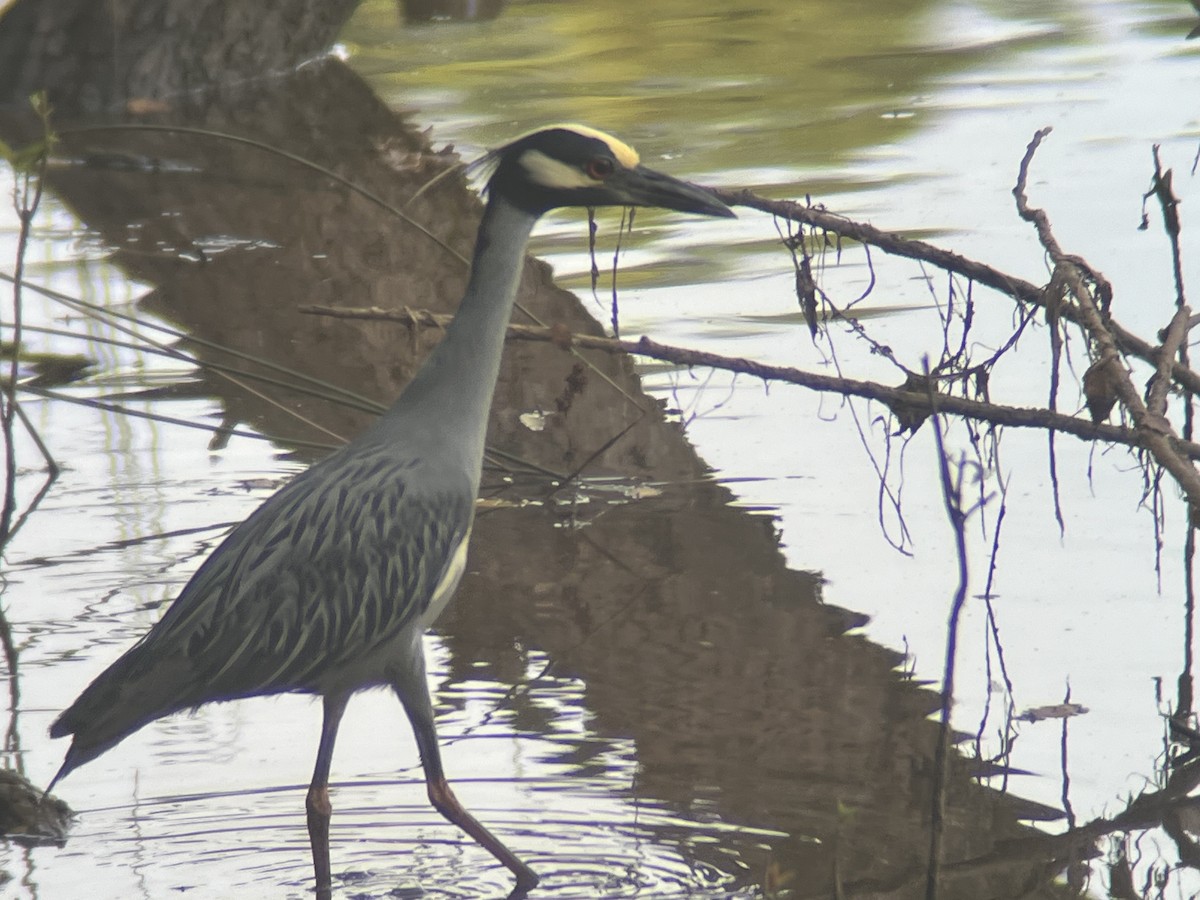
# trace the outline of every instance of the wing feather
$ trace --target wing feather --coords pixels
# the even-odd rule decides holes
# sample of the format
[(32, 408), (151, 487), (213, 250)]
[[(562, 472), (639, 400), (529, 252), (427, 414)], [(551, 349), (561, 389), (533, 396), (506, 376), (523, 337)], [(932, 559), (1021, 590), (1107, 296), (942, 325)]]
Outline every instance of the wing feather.
[(315, 690), (324, 679), (398, 637), (410, 623), (424, 615), (472, 524), (474, 499), (470, 480), (428, 482), (420, 459), (396, 459), (393, 447), (355, 445), (293, 479), (234, 530), (200, 568), (156, 626), (86, 690), (55, 726), (59, 734), (91, 727), (119, 738), (164, 713), (210, 701), (297, 690)]

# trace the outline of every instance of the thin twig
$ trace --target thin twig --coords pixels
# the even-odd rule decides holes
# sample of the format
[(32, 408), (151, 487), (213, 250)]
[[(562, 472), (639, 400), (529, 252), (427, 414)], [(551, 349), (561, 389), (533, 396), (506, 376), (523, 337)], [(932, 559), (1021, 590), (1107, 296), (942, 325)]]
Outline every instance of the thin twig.
[(610, 319), (614, 337), (620, 338), (620, 321), (618, 284), (619, 262), (622, 249), (623, 239), (627, 231), (632, 234), (634, 215), (634, 209), (623, 209), (614, 248), (610, 272)]
[[(20, 391), (47, 399), (75, 404), (107, 412), (226, 435), (271, 441), (271, 437), (260, 433), (211, 425), (186, 419), (154, 413), (150, 413), (124, 406), (95, 399), (75, 397), (32, 385), (20, 385)], [(340, 445), (333, 445), (321, 442), (290, 438), (287, 443), (293, 447), (332, 451), (338, 449)]]
[[(195, 356), (184, 354), (178, 358), (203, 369), (226, 370), (269, 384), (278, 384), (320, 399), (325, 399), (366, 412), (379, 414), (387, 407), (350, 390), (264, 358), (190, 334), (150, 320), (104, 307), (34, 283), (22, 282), (23, 288), (74, 308), (82, 314), (100, 320), (118, 320), (136, 324), (140, 330), (134, 335), (140, 340), (147, 340), (141, 332), (151, 330), (194, 346), (218, 352), (237, 359), (252, 363), (294, 381), (275, 380), (249, 371), (207, 361)], [(125, 344), (109, 339), (99, 339), (92, 337), (92, 341), (103, 340), (111, 345), (146, 350), (142, 345), (133, 343)], [(0, 271), (0, 281), (14, 283), (14, 276)], [(169, 356), (174, 356), (179, 352), (169, 347), (163, 352)], [(313, 386), (306, 389), (301, 384)]]
[(1152, 149), (1155, 171), (1150, 192), (1158, 199), (1163, 217), (1164, 229), (1168, 236), (1172, 253), (1172, 263), (1177, 295), (1177, 307), (1185, 304), (1182, 257), (1180, 242), (1182, 226), (1179, 210), (1179, 200), (1175, 195), (1173, 189), (1173, 170), (1163, 170), (1159, 153), (1159, 145), (1154, 145)]
[[(20, 174), (13, 191), (14, 207), (20, 222), (15, 261), (16, 277), (13, 284), (12, 341), (13, 348), (8, 380), (3, 387), (4, 401), (0, 410), (0, 426), (4, 434), (5, 478), (3, 506), (0, 510), (0, 548), (7, 546), (16, 509), (16, 452), (13, 427), (17, 411), (16, 392), (20, 374), (23, 310), (21, 283), (34, 217), (41, 201), (47, 153), (43, 152), (38, 158), (33, 171)], [(17, 677), (12, 673), (14, 684)]]
[(995, 594), (995, 578), (1000, 548), (1002, 528), (1007, 512), (1007, 486), (998, 475), (1000, 500), (996, 521), (993, 527), (992, 542), (988, 564), (988, 570), (982, 598), (985, 605), (987, 634), (985, 650), (986, 668), (985, 705), (976, 735), (976, 758), (983, 760), (983, 737), (990, 714), (992, 693), (991, 648), (995, 648), (997, 664), (1005, 687), (1005, 703), (1004, 726), (999, 754), (1002, 759), (1007, 757), (1015, 699), (1015, 689), (1008, 669), (993, 601)]
[[(1070, 715), (1064, 715), (1061, 722), (1060, 751), (1061, 801), (1067, 817), (1067, 823), (1068, 829), (1074, 829), (1077, 824), (1075, 813), (1070, 800), (1069, 745), (1069, 729)], [(1068, 681), (1063, 702), (1064, 706), (1069, 706), (1071, 702), (1071, 689)]]
[[(1187, 509), (1183, 557), (1184, 606), (1183, 615), (1183, 665), (1177, 680), (1177, 699), (1171, 718), (1173, 723), (1186, 723), (1194, 713), (1194, 689), (1193, 676), (1196, 597), (1195, 584), (1196, 537), (1192, 509)], [(1165, 230), (1170, 245), (1175, 283), (1177, 311), (1187, 308), (1180, 241), (1182, 222), (1179, 213), (1179, 199), (1174, 195), (1171, 169), (1163, 170), (1158, 144), (1153, 146), (1154, 173), (1151, 187), (1144, 199), (1154, 196), (1159, 201)], [(1195, 413), (1193, 392), (1185, 388), (1183, 392), (1184, 421), (1181, 435), (1186, 439), (1192, 439)], [(1161, 373), (1172, 337), (1169, 333), (1163, 340), (1162, 354), (1159, 359), (1156, 386), (1161, 382)], [(1172, 353), (1177, 353), (1181, 365), (1190, 366), (1188, 343), (1184, 339)], [(1150, 403), (1151, 409), (1156, 408), (1154, 403)]]
[(954, 535), (958, 579), (947, 624), (946, 648), (941, 695), (941, 711), (934, 766), (935, 783), (931, 805), (930, 841), (925, 900), (936, 900), (942, 859), (947, 773), (952, 737), (951, 724), (959, 618), (966, 599), (969, 575), (966, 544), (966, 513), (963, 508), (962, 484), (964, 460), (960, 460), (957, 476), (952, 476), (944, 442), (941, 420), (938, 410), (939, 398), (930, 387), (928, 399), (933, 409), (932, 420), (937, 456), (937, 463), (944, 507)]
[[(1057, 406), (1064, 341), (1059, 311), (1064, 306), (1061, 286), (1053, 275), (1051, 281), (1044, 293), (1046, 317), (1050, 340), (1051, 359), (1047, 406), (1051, 413), (1057, 413)], [(1056, 432), (1050, 429), (1047, 433), (1047, 457), (1055, 519), (1059, 529), (1060, 537), (1065, 534), (1065, 519), (1062, 507), (1060, 482), (1058, 478)]]
[[(508, 337), (515, 340), (545, 341), (580, 349), (594, 349), (612, 353), (628, 353), (688, 367), (706, 367), (748, 375), (764, 381), (779, 381), (818, 391), (879, 401), (891, 407), (902, 407), (927, 414), (932, 410), (926, 393), (865, 381), (818, 374), (791, 367), (770, 365), (740, 357), (732, 357), (668, 345), (643, 337), (636, 341), (595, 336), (563, 333), (560, 329), (509, 324)], [(1048, 428), (1088, 441), (1099, 441), (1134, 447), (1141, 447), (1140, 437), (1130, 429), (1039, 409), (1004, 405), (939, 394), (936, 407), (944, 413), (997, 425), (1022, 428)], [(305, 313), (336, 317), (394, 321), (409, 325), (442, 328), (453, 317), (424, 311), (307, 306), (299, 309)], [(1171, 445), (1187, 458), (1200, 460), (1200, 444), (1172, 437)]]

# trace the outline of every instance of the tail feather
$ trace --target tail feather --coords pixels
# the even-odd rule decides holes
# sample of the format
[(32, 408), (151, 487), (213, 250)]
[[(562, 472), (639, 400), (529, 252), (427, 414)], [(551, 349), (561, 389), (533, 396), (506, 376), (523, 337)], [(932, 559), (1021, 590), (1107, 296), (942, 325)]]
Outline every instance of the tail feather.
[(69, 747), (63, 762), (58, 770), (45, 789), (43, 799), (49, 796), (58, 782), (74, 769), (98, 755), (98, 753), (84, 758), (77, 750), (74, 741), (71, 747)]
[(180, 656), (156, 659), (153, 666), (141, 666), (140, 645), (136, 645), (98, 676), (52, 724), (48, 733), (54, 738), (73, 736), (73, 740), (60, 767), (46, 791), (76, 768), (96, 758), (150, 722), (192, 705), (181, 686), (189, 683), (185, 669), (191, 669)]

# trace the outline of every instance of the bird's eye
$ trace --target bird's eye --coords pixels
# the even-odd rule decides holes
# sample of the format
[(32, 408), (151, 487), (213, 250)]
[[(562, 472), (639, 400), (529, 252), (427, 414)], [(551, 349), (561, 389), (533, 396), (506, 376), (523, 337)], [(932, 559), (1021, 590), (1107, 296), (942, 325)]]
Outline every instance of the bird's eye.
[(612, 174), (614, 170), (614, 164), (612, 160), (606, 157), (597, 157), (588, 161), (585, 167), (586, 174), (593, 179), (599, 181), (603, 180)]

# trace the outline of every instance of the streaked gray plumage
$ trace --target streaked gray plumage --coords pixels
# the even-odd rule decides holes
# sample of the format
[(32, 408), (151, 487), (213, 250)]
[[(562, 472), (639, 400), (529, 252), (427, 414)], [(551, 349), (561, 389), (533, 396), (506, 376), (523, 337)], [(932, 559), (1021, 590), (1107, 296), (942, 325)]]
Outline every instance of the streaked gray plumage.
[(537, 876), (458, 804), (442, 773), (420, 638), (452, 595), (462, 573), (480, 477), (487, 417), (529, 235), (540, 214), (559, 205), (651, 205), (711, 215), (733, 215), (707, 192), (641, 167), (635, 151), (608, 135), (579, 126), (556, 126), (524, 136), (484, 158), (494, 167), (466, 294), (446, 335), (390, 410), (354, 442), (290, 481), (234, 530), (203, 564), (153, 629), (95, 680), (53, 724), (51, 735), (74, 737), (55, 782), (153, 720), (210, 702), (286, 692), (314, 693), (324, 698), (324, 723), (306, 808), (318, 896), (330, 895), (328, 774), (338, 725), (350, 695), (369, 686), (388, 685), (396, 691), (414, 728), (432, 805), (490, 851), (516, 877), (519, 891), (536, 885)]
[[(245, 520), (204, 563), (157, 625), (82, 694), (54, 725), (53, 735), (76, 734), (62, 774), (96, 756), (139, 727), (166, 714), (214, 701), (290, 691), (324, 694), (332, 690), (386, 683), (387, 648), (415, 617), (423, 618), (438, 583), (470, 527), (473, 502), (472, 485), (466, 476), (435, 487), (424, 475), (422, 460), (398, 459), (384, 440), (359, 441), (296, 477)], [(356, 602), (327, 603), (329, 597), (354, 598)]]

